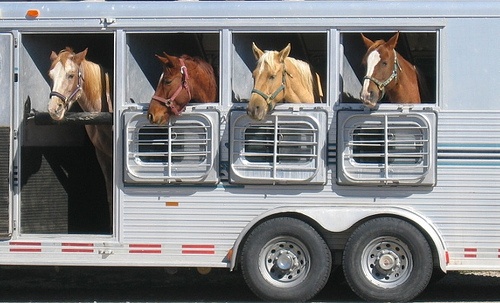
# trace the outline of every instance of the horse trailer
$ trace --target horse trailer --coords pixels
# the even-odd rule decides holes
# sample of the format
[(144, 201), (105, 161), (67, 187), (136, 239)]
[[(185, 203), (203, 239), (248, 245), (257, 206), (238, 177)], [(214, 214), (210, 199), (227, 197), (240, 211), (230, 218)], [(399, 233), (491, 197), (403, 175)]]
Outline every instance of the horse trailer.
[[(304, 301), (313, 298), (325, 285), (333, 269), (342, 269), (350, 287), (361, 298), (371, 301), (409, 301), (422, 293), (432, 276), (452, 271), (500, 271), (500, 99), (495, 87), (500, 81), (499, 39), (500, 33), (500, 1), (331, 1), (163, 1), (0, 2), (0, 265), (191, 267), (241, 270), (251, 290), (264, 300)], [(264, 50), (282, 50), (290, 43), (290, 55), (311, 64), (318, 76), (323, 98), (314, 103), (280, 103), (269, 107), (266, 115), (254, 120), (246, 110), (252, 97), (271, 99), (272, 90), (256, 96), (253, 71), (257, 64), (252, 43)], [(51, 57), (67, 47), (108, 69), (112, 97), (109, 111), (85, 112), (75, 104), (61, 121), (52, 119), (48, 112), (49, 99), (68, 99), (52, 90)], [(376, 106), (365, 106), (359, 99), (364, 83), (377, 82), (365, 76), (366, 48), (362, 38), (387, 41), (399, 36), (394, 52), (419, 68), (428, 88), (420, 103), (393, 103), (384, 98)], [(152, 124), (147, 110), (158, 85), (169, 85), (167, 80), (159, 80), (167, 54), (196, 56), (211, 64), (216, 75), (217, 100), (207, 103), (191, 102), (164, 123)], [(84, 129), (90, 125), (107, 125), (112, 128), (112, 200), (109, 208), (104, 177), (93, 146)], [(395, 73), (393, 87), (408, 68), (380, 60)], [(183, 81), (188, 85), (197, 76), (191, 72)], [(299, 75), (285, 73), (269, 76), (295, 78)], [(85, 83), (89, 75), (82, 74), (79, 81)], [(275, 96), (289, 89), (284, 85)]]

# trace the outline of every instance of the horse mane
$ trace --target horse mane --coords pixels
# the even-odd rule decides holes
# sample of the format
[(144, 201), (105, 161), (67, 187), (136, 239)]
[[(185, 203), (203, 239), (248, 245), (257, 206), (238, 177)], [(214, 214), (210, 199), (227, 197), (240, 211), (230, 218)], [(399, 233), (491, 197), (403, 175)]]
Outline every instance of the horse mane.
[[(91, 100), (101, 100), (103, 91), (104, 91), (103, 87), (105, 87), (103, 82), (104, 78), (103, 69), (100, 65), (90, 61), (82, 60), (81, 67), (83, 71), (83, 75), (85, 92), (87, 94), (87, 98)], [(107, 102), (103, 102), (104, 104)]]
[[(186, 54), (184, 54), (179, 57), (180, 58), (186, 61), (191, 61), (195, 63), (200, 72), (206, 75), (206, 79), (209, 81), (208, 85), (214, 88), (216, 92), (217, 88), (217, 82), (215, 72), (211, 64), (199, 57), (195, 56), (193, 57)], [(210, 100), (210, 102), (215, 102), (215, 98), (214, 100)], [(216, 95), (213, 97), (216, 98)], [(211, 91), (208, 89), (207, 87), (208, 91)], [(195, 101), (199, 101), (201, 100), (197, 100)]]
[[(296, 59), (292, 57), (285, 57), (285, 63), (287, 62), (293, 65), (297, 68), (299, 72), (300, 80), (304, 87), (310, 88), (310, 91), (312, 91), (313, 85), (313, 79), (310, 65), (302, 60)], [(264, 64), (268, 64), (271, 69), (277, 69), (276, 65), (277, 61), (273, 59), (277, 51), (265, 51), (263, 55), (259, 58), (258, 63), (259, 69), (259, 73), (262, 73), (264, 69)], [(295, 74), (291, 76), (296, 76)]]
[(431, 91), (429, 88), (427, 81), (423, 73), (419, 67), (415, 66), (415, 69), (417, 76), (419, 90), (421, 101), (422, 103), (431, 101), (432, 100)]
[(213, 74), (214, 72), (213, 67), (207, 62), (201, 58), (196, 56), (194, 57), (185, 54), (179, 57), (184, 60), (188, 60), (192, 61), (198, 65), (198, 66), (204, 73), (209, 74)]

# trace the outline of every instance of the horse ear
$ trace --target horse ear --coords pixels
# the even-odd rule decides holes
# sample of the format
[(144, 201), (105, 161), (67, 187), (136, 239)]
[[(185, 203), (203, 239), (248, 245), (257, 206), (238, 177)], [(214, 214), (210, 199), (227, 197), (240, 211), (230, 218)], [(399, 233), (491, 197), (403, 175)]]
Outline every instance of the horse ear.
[(393, 49), (395, 48), (398, 41), (399, 36), (399, 32), (397, 32), (394, 36), (389, 39), (386, 43), (389, 47)]
[(286, 57), (290, 54), (291, 49), (291, 45), (289, 42), (288, 45), (283, 49), (279, 52), (279, 54), (280, 62), (284, 62)]
[(254, 41), (252, 44), (252, 48), (254, 56), (258, 61), (262, 55), (265, 53), (260, 49), (259, 49), (255, 43)]
[(50, 56), (50, 60), (53, 61), (56, 59), (57, 59), (57, 54), (53, 51), (52, 51)]
[(155, 53), (155, 55), (158, 59), (158, 60), (164, 64), (167, 64), (169, 62), (168, 58), (160, 56), (161, 55), (156, 55)]
[(367, 48), (370, 48), (373, 44), (374, 42), (365, 36), (361, 33), (362, 38), (364, 43)]
[(89, 48), (87, 48), (82, 51), (83, 52), (77, 53), (74, 57), (74, 61), (78, 64), (79, 64), (85, 59), (88, 49)]
[(175, 56), (171, 56), (164, 52), (163, 51), (163, 56), (157, 55), (155, 55), (160, 61), (161, 62), (165, 65), (169, 67), (173, 67), (174, 65), (173, 61), (177, 58)]

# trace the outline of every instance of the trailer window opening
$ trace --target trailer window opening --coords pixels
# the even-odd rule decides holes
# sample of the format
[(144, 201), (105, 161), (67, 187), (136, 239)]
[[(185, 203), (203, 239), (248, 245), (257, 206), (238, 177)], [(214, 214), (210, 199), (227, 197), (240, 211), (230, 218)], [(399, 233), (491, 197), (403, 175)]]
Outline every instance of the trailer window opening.
[[(326, 103), (327, 79), (328, 54), (327, 43), (327, 36), (326, 32), (280, 32), (236, 33), (233, 34), (233, 56), (232, 72), (233, 76), (232, 87), (233, 102), (237, 103), (244, 102), (249, 102), (253, 94), (254, 82), (252, 73), (256, 67), (257, 60), (253, 53), (252, 47), (253, 43), (262, 51), (281, 51), (290, 43), (290, 52), (289, 57), (302, 61), (309, 65), (311, 72), (314, 78), (313, 82), (319, 81), (312, 89), (316, 90), (321, 89), (322, 97), (318, 96), (319, 91), (315, 91), (314, 103)], [(298, 79), (297, 75), (291, 75), (294, 79), (287, 77), (287, 82)], [(265, 91), (264, 93), (270, 96), (273, 94), (274, 91)], [(281, 79), (281, 75), (276, 75), (277, 78)], [(305, 100), (300, 100), (301, 104)], [(276, 87), (280, 83), (276, 83)]]
[[(126, 33), (128, 49), (127, 56), (127, 70), (134, 77), (134, 81), (129, 81), (127, 87), (127, 100), (131, 100), (132, 103), (149, 103), (155, 92), (159, 83), (160, 77), (163, 72), (163, 64), (157, 56), (165, 57), (166, 55), (178, 57), (185, 55), (205, 62), (213, 68), (218, 91), (220, 86), (219, 80), (220, 52), (219, 33), (213, 32), (188, 32), (184, 33), (172, 32), (159, 32), (157, 33)], [(188, 104), (198, 104), (202, 103), (194, 97)], [(219, 102), (219, 94), (217, 93), (216, 99), (209, 103)], [(195, 79), (189, 79), (190, 83)], [(196, 95), (193, 90), (191, 94)]]
[[(419, 81), (419, 87), (421, 103), (427, 103), (432, 104), (436, 103), (437, 89), (437, 32), (422, 32), (414, 31), (410, 32), (400, 31), (395, 49), (398, 54), (408, 61), (417, 68), (421, 76), (421, 81)], [(364, 45), (361, 33), (373, 41), (381, 39), (387, 42), (396, 32), (372, 32), (368, 31), (351, 32), (341, 33), (340, 43), (342, 52), (341, 61), (342, 71), (340, 77), (341, 103), (360, 103), (360, 95), (366, 71), (362, 62), (368, 48)], [(390, 103), (387, 91), (379, 103)], [(385, 79), (377, 79), (382, 83)], [(394, 103), (405, 103), (404, 101)]]

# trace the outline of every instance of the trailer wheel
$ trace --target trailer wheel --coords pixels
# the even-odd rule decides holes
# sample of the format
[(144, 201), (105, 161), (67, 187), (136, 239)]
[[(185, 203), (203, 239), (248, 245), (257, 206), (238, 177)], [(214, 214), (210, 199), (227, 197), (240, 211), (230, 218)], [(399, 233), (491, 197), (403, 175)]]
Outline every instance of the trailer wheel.
[(429, 245), (425, 237), (416, 227), (405, 221), (394, 218), (377, 218), (363, 224), (355, 230), (349, 239), (344, 250), (343, 265), (346, 279), (353, 291), (362, 298), (368, 301), (407, 301), (411, 300), (421, 293), (429, 283), (433, 270), (432, 253)]
[(323, 239), (311, 226), (300, 220), (292, 218), (275, 218), (262, 223), (251, 232), (243, 246), (241, 257), (242, 272), (248, 286), (256, 295), (265, 300), (280, 301), (305, 301), (313, 297), (325, 286), (330, 274), (332, 259), (329, 248)]

